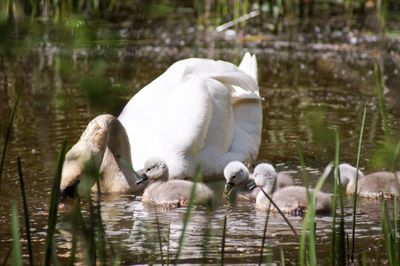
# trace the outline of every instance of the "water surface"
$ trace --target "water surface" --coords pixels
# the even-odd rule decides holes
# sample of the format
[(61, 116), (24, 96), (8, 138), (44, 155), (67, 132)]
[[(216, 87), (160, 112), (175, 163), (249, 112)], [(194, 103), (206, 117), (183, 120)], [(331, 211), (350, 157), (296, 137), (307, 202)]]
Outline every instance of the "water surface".
[[(11, 245), (10, 222), (10, 201), (16, 200), (22, 213), (16, 165), (17, 155), (22, 158), (32, 225), (32, 233), (36, 262), (41, 259), (47, 222), (47, 210), (57, 155), (65, 138), (70, 146), (76, 142), (89, 121), (97, 115), (104, 113), (118, 114), (133, 95), (177, 60), (189, 57), (206, 57), (239, 63), (245, 51), (257, 53), (261, 94), (266, 99), (263, 103), (263, 135), (258, 160), (273, 162), (279, 171), (290, 171), (298, 184), (303, 184), (297, 145), (299, 140), (311, 180), (314, 185), (323, 169), (334, 158), (335, 130), (341, 135), (340, 160), (355, 164), (363, 109), (367, 109), (365, 136), (360, 165), (367, 172), (381, 169), (386, 159), (380, 150), (384, 135), (377, 101), (374, 74), (374, 64), (381, 65), (387, 89), (385, 93), (390, 111), (391, 127), (395, 135), (400, 133), (399, 119), (400, 95), (397, 91), (399, 83), (399, 50), (394, 46), (379, 46), (380, 36), (368, 37), (367, 33), (356, 35), (358, 42), (355, 46), (347, 31), (335, 39), (334, 30), (321, 40), (313, 29), (310, 33), (289, 32), (278, 36), (267, 34), (260, 36), (250, 31), (243, 32), (237, 31), (233, 39), (200, 28), (187, 17), (176, 17), (165, 21), (136, 25), (94, 21), (85, 22), (96, 38), (82, 40), (82, 44), (71, 46), (68, 40), (50, 32), (46, 42), (34, 38), (19, 40), (17, 35), (9, 44), (9, 54), (2, 56), (0, 64), (0, 130), (3, 141), (12, 108), (18, 89), (23, 89), (7, 157), (0, 196), (0, 258), (4, 258)], [(197, 207), (192, 214), (181, 259), (183, 263), (219, 263), (221, 249), (223, 217), (227, 215), (225, 258), (226, 263), (251, 264), (258, 262), (266, 213), (255, 210), (253, 204), (222, 200), (223, 180), (209, 184), (221, 199), (212, 211)], [(176, 251), (185, 209), (159, 210), (143, 205), (135, 195), (116, 195), (102, 197), (102, 212), (108, 240), (119, 250), (123, 264), (161, 262), (156, 219), (160, 223), (164, 260), (168, 249), (173, 260)], [(372, 259), (381, 243), (381, 201), (361, 199), (357, 210), (356, 247), (358, 253), (371, 252)], [(266, 252), (273, 254), (273, 260), (279, 261), (281, 249), (288, 261), (297, 261), (299, 243), (279, 215), (271, 215), (267, 231)], [(322, 262), (329, 255), (332, 218), (320, 215), (317, 219), (317, 253)], [(71, 238), (67, 214), (61, 212), (56, 239), (60, 258), (68, 256)], [(345, 201), (345, 224), (349, 231), (351, 227), (352, 202), (348, 197)], [(299, 233), (302, 226), (301, 217), (289, 217)], [(332, 191), (332, 176), (324, 187), (325, 191)], [(396, 43), (397, 39), (389, 39), (387, 43)]]

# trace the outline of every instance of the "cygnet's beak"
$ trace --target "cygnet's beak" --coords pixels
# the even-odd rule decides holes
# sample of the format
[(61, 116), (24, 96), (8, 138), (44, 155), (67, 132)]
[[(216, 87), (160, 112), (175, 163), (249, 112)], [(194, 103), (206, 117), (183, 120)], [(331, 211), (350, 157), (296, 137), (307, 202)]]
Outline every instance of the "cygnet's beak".
[(229, 194), (235, 185), (233, 182), (228, 182), (228, 184), (227, 182), (225, 186), (224, 193), (225, 195), (229, 195)]
[(148, 180), (148, 176), (144, 173), (143, 174), (139, 176), (136, 182), (137, 185), (139, 185)]
[(246, 184), (246, 187), (251, 191), (255, 189), (256, 187), (256, 182), (255, 184), (254, 180), (251, 180), (250, 182)]

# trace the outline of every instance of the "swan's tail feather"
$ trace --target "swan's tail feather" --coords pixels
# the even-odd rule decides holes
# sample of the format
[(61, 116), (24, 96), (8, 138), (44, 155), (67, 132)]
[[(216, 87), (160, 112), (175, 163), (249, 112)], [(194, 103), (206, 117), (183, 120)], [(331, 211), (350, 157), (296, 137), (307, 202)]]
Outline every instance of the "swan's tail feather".
[(250, 99), (263, 100), (259, 94), (259, 88), (257, 82), (250, 76), (240, 71), (233, 72), (225, 73), (222, 75), (214, 75), (209, 77), (227, 85), (232, 86), (232, 98), (233, 102), (244, 99)]
[(258, 81), (257, 68), (257, 62), (256, 57), (254, 54), (252, 55), (248, 52), (246, 52), (243, 58), (241, 64), (240, 62), (239, 69), (241, 70), (245, 73), (253, 78), (256, 82)]

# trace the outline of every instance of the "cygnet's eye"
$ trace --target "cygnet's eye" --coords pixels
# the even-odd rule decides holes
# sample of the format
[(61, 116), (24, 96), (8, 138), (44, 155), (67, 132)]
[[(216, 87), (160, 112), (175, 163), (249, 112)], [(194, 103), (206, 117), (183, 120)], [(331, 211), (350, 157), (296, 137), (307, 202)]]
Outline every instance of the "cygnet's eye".
[(237, 175), (233, 175), (231, 178), (231, 179), (235, 179)]

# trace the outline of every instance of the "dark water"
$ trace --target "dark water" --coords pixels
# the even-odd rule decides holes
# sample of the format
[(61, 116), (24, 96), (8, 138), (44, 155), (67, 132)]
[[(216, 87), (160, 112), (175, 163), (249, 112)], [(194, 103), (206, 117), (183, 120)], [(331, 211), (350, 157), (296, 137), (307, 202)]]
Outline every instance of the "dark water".
[[(340, 160), (355, 164), (363, 109), (367, 109), (364, 143), (361, 158), (361, 166), (367, 172), (389, 167), (387, 156), (381, 149), (384, 138), (381, 116), (379, 112), (374, 75), (374, 64), (381, 65), (386, 88), (385, 92), (393, 134), (398, 136), (400, 130), (398, 110), (400, 110), (399, 78), (400, 56), (396, 37), (383, 41), (379, 35), (356, 33), (357, 45), (349, 31), (334, 39), (334, 30), (324, 35), (322, 40), (317, 38), (316, 30), (309, 33), (290, 32), (277, 36), (238, 32), (233, 39), (226, 35), (198, 29), (196, 25), (185, 19), (174, 18), (166, 21), (144, 24), (140, 27), (102, 22), (89, 22), (89, 30), (97, 29), (95, 40), (89, 39), (73, 46), (67, 40), (49, 35), (47, 41), (14, 37), (0, 61), (0, 129), (3, 142), (12, 107), (19, 88), (24, 89), (17, 113), (5, 166), (0, 197), (0, 258), (4, 258), (11, 245), (10, 202), (16, 199), (22, 212), (15, 157), (21, 156), (25, 175), (36, 262), (41, 259), (47, 222), (47, 210), (57, 154), (65, 138), (70, 146), (76, 141), (89, 121), (98, 114), (107, 113), (118, 115), (127, 101), (141, 88), (160, 74), (172, 63), (185, 57), (208, 57), (238, 63), (246, 50), (257, 53), (259, 68), (259, 82), (264, 102), (263, 137), (258, 160), (274, 162), (278, 170), (291, 171), (298, 184), (302, 183), (297, 145), (298, 140), (314, 184), (324, 167), (334, 159), (335, 141), (335, 129), (340, 133)], [(223, 216), (227, 215), (225, 258), (226, 263), (253, 264), (258, 262), (266, 213), (257, 211), (250, 203), (225, 202), (221, 197), (221, 203), (210, 213), (207, 209), (198, 208), (194, 210), (189, 225), (181, 258), (184, 263), (218, 263), (220, 257)], [(119, 247), (123, 264), (160, 262), (155, 210), (145, 206), (132, 195), (105, 196), (102, 203), (102, 211), (107, 237), (114, 245)], [(381, 243), (381, 205), (379, 201), (362, 199), (359, 203), (357, 214), (356, 245), (357, 253), (372, 252), (371, 261)], [(267, 233), (266, 252), (273, 254), (273, 260), (279, 261), (281, 249), (287, 260), (292, 262), (298, 259), (299, 242), (277, 214), (270, 217)], [(170, 255), (176, 252), (185, 209), (158, 210), (164, 258), (169, 245)], [(321, 216), (317, 218), (317, 251), (320, 262), (329, 257), (332, 218)], [(70, 246), (70, 226), (65, 220), (66, 214), (61, 213), (56, 238), (60, 258), (67, 257)], [(345, 223), (349, 233), (351, 226), (351, 198), (345, 200)], [(302, 218), (289, 217), (299, 233), (302, 226)], [(220, 195), (223, 185), (223, 181), (209, 184)], [(329, 192), (332, 188), (332, 177), (323, 189)]]

